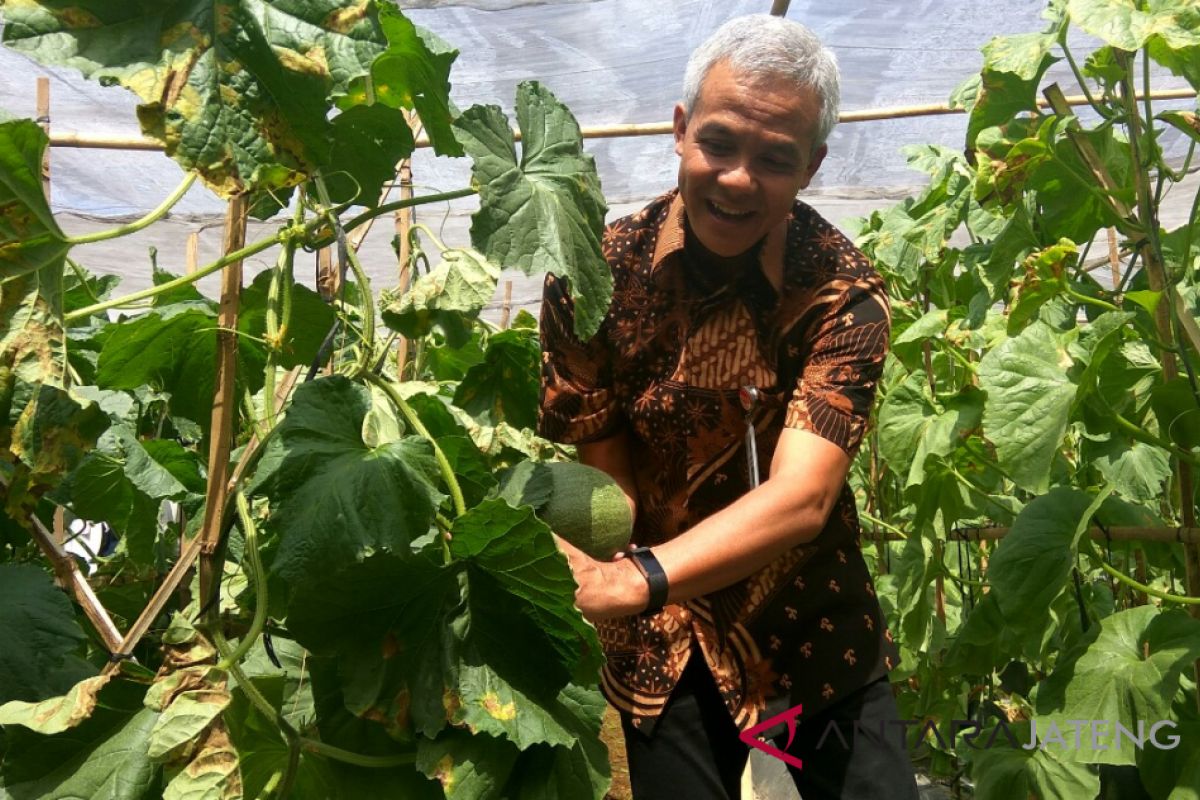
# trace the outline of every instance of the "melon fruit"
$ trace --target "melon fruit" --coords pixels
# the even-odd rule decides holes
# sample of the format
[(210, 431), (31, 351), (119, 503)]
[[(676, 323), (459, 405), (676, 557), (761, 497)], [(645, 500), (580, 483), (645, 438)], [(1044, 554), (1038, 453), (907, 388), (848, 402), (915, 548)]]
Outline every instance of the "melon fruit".
[(554, 532), (594, 558), (607, 561), (617, 552), (625, 549), (631, 540), (633, 523), (632, 514), (625, 496), (619, 485), (606, 472), (583, 464), (571, 462), (552, 462), (542, 465), (549, 470), (551, 486), (550, 496), (537, 514)]

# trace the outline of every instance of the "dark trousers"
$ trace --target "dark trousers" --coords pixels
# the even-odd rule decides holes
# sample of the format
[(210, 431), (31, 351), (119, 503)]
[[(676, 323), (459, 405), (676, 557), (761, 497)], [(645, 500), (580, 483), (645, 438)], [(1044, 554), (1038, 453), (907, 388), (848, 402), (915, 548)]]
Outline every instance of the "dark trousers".
[[(742, 776), (749, 752), (723, 703), (703, 658), (694, 651), (682, 678), (650, 737), (640, 732), (622, 715), (633, 800), (739, 800)], [(813, 717), (800, 716), (793, 742), (785, 751), (802, 759), (802, 769), (787, 768), (803, 800), (916, 800), (918, 796), (912, 766), (902, 739), (902, 726), (887, 724), (899, 718), (888, 680), (883, 678), (858, 690)], [(773, 744), (785, 750), (786, 732)]]

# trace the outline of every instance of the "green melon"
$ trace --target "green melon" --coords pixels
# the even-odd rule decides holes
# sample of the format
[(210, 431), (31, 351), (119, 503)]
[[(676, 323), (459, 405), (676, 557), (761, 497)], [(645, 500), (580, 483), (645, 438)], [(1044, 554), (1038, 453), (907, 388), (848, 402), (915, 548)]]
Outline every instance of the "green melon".
[(629, 544), (632, 536), (632, 515), (623, 492), (617, 483), (604, 471), (585, 465), (571, 462), (552, 462), (544, 465), (549, 470), (552, 486), (549, 498), (537, 514), (556, 533), (594, 558), (606, 560)]

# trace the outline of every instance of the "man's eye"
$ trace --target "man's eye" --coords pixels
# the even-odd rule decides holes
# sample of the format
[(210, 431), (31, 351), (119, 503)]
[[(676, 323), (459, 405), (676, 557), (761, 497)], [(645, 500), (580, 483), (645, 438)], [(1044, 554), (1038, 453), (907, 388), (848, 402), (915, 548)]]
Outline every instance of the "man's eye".
[(700, 145), (702, 149), (711, 154), (718, 155), (728, 154), (733, 151), (733, 146), (729, 142), (714, 140), (700, 140)]
[(774, 172), (789, 173), (794, 172), (796, 168), (794, 163), (789, 160), (774, 158), (766, 158), (763, 162), (766, 168)]

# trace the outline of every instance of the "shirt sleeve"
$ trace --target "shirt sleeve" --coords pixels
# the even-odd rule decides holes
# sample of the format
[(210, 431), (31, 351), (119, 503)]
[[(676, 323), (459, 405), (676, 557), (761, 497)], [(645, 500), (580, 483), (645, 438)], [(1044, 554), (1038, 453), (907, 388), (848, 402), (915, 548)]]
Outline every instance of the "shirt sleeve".
[(835, 279), (818, 290), (816, 301), (817, 317), (808, 329), (808, 356), (787, 410), (784, 426), (810, 431), (836, 444), (852, 457), (856, 453), (866, 429), (889, 345), (890, 325), (890, 305), (882, 280), (875, 273), (865, 277)]
[(541, 387), (539, 407), (538, 433), (547, 439), (566, 444), (578, 444), (604, 439), (618, 432), (624, 420), (613, 386), (610, 351), (607, 345), (606, 324), (588, 342), (581, 342), (574, 333), (574, 306), (565, 283), (549, 274), (545, 280), (540, 326), (542, 353)]

